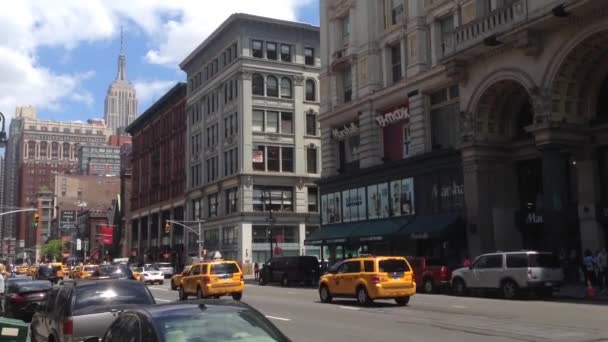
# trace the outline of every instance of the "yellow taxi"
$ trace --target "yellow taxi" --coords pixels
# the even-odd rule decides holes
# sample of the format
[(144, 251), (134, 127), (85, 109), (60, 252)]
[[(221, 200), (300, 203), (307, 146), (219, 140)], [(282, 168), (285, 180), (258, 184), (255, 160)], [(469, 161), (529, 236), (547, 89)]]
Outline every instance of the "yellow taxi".
[(231, 295), (234, 300), (241, 300), (244, 287), (244, 279), (242, 271), (239, 265), (234, 261), (215, 260), (192, 265), (189, 273), (181, 279), (181, 286), (179, 290), (179, 298), (184, 301), (191, 295), (196, 295), (197, 298), (218, 297), (227, 295)]
[(66, 265), (62, 265), (62, 271), (64, 276), (69, 275), (70, 273), (70, 267)]
[(140, 281), (141, 281), (141, 277), (142, 269), (141, 267), (130, 267), (130, 269), (132, 272), (135, 280)]
[(171, 279), (171, 289), (173, 290), (177, 290), (180, 286), (181, 288), (181, 282), (183, 277), (189, 274), (192, 265), (187, 265), (181, 273), (178, 273), (174, 275)]
[(33, 265), (29, 266), (27, 273), (28, 276), (34, 277), (38, 269), (38, 266), (36, 265)]
[(50, 265), (56, 268), (57, 268), (56, 275), (58, 277), (61, 279), (63, 279), (65, 274), (63, 270), (64, 265), (61, 263), (51, 263)]
[(410, 299), (416, 292), (416, 284), (413, 278), (413, 272), (411, 266), (405, 258), (388, 256), (382, 257), (372, 256), (347, 259), (332, 266), (328, 272), (321, 277), (319, 284), (319, 293), (321, 301), (325, 303), (331, 302), (334, 297), (356, 298), (357, 302), (362, 305), (368, 305), (377, 299), (394, 299), (398, 305), (407, 305)]
[(25, 275), (28, 273), (29, 267), (27, 265), (23, 265), (21, 266), (17, 266), (15, 272), (19, 275)]
[(93, 273), (98, 267), (98, 265), (88, 264), (89, 265), (77, 266), (75, 267), (72, 273), (72, 278), (75, 279), (86, 279), (90, 278)]

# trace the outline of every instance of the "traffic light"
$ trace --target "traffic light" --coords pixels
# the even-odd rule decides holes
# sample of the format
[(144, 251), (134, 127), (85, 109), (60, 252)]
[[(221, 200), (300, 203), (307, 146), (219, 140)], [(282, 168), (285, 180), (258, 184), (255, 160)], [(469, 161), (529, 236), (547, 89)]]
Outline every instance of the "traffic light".
[(37, 229), (39, 222), (39, 215), (40, 214), (36, 213), (35, 212), (33, 220), (34, 224), (34, 228), (35, 226)]
[(170, 223), (166, 223), (165, 228), (165, 232), (166, 234), (170, 234), (171, 230), (171, 225)]

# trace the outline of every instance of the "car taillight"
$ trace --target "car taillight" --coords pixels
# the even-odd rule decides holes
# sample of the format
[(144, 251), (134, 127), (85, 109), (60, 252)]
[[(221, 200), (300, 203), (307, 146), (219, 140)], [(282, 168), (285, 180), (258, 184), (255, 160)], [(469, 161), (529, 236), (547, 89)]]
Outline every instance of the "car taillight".
[(371, 280), (373, 284), (377, 284), (380, 283), (381, 279), (379, 275), (372, 275)]
[(11, 300), (19, 302), (24, 301), (27, 299), (19, 294), (13, 293), (15, 294), (11, 294), (8, 296)]
[(240, 276), (240, 281), (244, 281), (244, 276), (242, 273)]
[(73, 322), (71, 319), (63, 322), (63, 334), (66, 335), (73, 335)]
[(443, 280), (444, 279), (448, 278), (448, 274), (449, 272), (447, 267), (443, 266), (440, 269), (440, 276)]

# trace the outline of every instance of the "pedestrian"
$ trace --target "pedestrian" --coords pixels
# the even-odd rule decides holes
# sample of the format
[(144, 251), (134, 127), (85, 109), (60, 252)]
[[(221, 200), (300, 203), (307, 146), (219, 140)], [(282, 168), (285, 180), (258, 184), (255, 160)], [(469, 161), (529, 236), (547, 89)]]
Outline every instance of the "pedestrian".
[(259, 278), (259, 266), (258, 262), (255, 262), (254, 265), (254, 276), (255, 280), (258, 280)]
[(465, 257), (463, 263), (463, 267), (470, 267), (471, 265), (471, 261), (468, 255), (466, 256)]
[(583, 270), (585, 273), (585, 281), (588, 285), (590, 283), (593, 285), (595, 282), (595, 262), (594, 257), (592, 253), (589, 249), (587, 249), (584, 254), (583, 263)]
[(598, 267), (599, 273), (599, 277), (600, 289), (605, 291), (608, 290), (608, 255), (605, 248), (604, 248), (598, 253), (597, 260)]

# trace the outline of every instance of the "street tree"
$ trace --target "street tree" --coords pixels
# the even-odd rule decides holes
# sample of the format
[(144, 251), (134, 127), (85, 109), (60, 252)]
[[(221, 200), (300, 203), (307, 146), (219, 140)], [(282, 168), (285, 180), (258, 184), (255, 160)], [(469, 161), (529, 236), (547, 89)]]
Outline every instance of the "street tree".
[(60, 260), (63, 254), (64, 242), (65, 241), (57, 239), (55, 240), (51, 240), (46, 243), (42, 248), (42, 252), (44, 257), (52, 259), (54, 259)]

